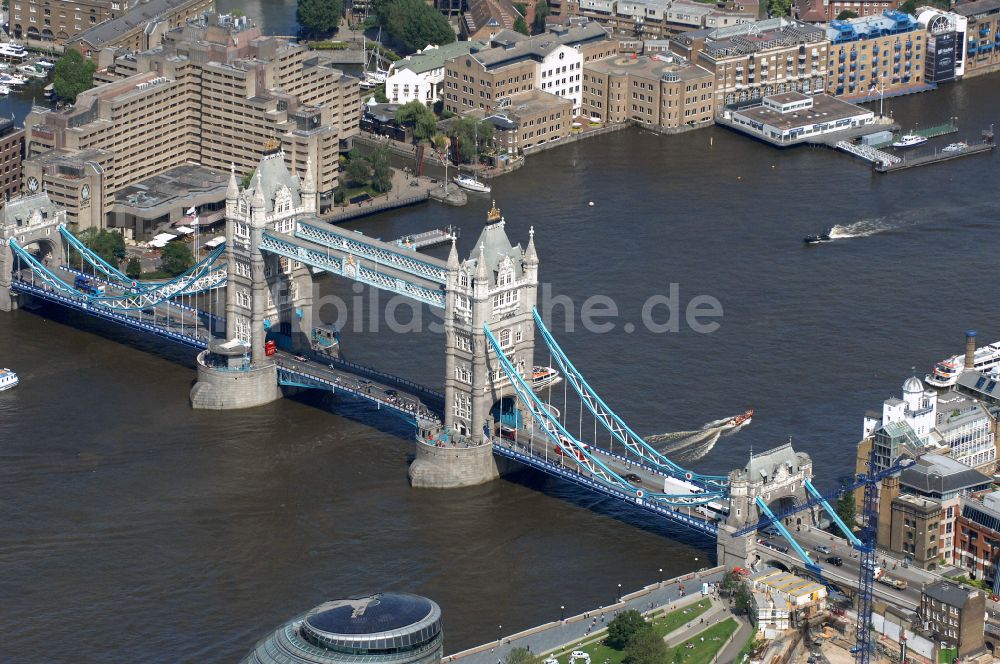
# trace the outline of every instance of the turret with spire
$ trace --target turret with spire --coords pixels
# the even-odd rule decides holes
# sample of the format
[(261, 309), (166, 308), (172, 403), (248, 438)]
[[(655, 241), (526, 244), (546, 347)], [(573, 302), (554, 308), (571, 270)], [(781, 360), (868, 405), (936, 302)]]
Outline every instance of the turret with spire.
[(307, 155), (306, 168), (301, 184), (300, 191), (305, 213), (316, 213), (318, 209), (317, 200), (317, 190), (311, 157)]

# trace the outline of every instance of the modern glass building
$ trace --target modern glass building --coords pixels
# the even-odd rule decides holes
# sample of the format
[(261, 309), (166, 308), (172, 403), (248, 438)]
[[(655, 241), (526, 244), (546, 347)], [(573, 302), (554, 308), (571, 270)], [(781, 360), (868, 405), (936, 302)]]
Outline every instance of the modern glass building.
[(405, 593), (381, 593), (367, 596), (327, 602), (288, 622), (260, 641), (242, 664), (438, 664), (443, 656), (443, 636), (438, 605), (427, 598)]

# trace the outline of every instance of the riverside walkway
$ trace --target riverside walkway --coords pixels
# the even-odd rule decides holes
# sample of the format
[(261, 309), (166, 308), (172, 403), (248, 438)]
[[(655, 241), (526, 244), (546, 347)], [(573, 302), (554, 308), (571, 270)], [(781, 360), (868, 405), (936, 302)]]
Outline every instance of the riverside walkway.
[[(495, 664), (503, 661), (512, 649), (527, 648), (534, 654), (539, 655), (557, 650), (564, 646), (586, 638), (591, 634), (605, 628), (617, 612), (634, 609), (643, 613), (669, 606), (685, 597), (695, 601), (701, 599), (701, 586), (702, 582), (717, 583), (721, 580), (725, 570), (721, 566), (703, 572), (690, 574), (647, 586), (635, 592), (623, 596), (619, 602), (560, 620), (537, 626), (467, 650), (447, 656), (442, 661), (446, 663), (457, 662), (464, 664)], [(741, 628), (733, 642), (744, 632)], [(737, 652), (744, 643), (740, 642)]]

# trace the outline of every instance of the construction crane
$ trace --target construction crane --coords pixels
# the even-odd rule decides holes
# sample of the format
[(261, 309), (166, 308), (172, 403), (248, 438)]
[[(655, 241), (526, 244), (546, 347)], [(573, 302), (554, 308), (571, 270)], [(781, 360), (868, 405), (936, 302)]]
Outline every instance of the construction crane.
[[(808, 570), (821, 577), (822, 570), (809, 556), (783, 524), (782, 519), (794, 514), (820, 505), (860, 555), (860, 565), (858, 583), (858, 617), (856, 631), (856, 644), (852, 651), (858, 664), (870, 664), (873, 648), (871, 633), (871, 620), (877, 556), (876, 551), (878, 523), (878, 489), (882, 479), (896, 474), (915, 463), (915, 459), (907, 456), (899, 457), (891, 467), (875, 472), (876, 464), (874, 447), (869, 456), (867, 473), (858, 474), (855, 481), (826, 494), (821, 494), (807, 478), (803, 485), (810, 497), (805, 503), (774, 513), (758, 495), (755, 501), (763, 516), (758, 522), (735, 532), (732, 537), (742, 536), (772, 524), (800, 557)], [(864, 486), (864, 494), (860, 537), (856, 536), (837, 514), (828, 502)]]

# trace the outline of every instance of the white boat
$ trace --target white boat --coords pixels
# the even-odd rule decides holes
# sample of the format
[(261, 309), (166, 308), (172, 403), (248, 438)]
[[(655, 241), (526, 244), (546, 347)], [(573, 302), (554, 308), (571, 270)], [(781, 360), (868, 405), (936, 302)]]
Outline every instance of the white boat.
[(25, 77), (17, 74), (0, 74), (0, 84), (6, 85), (10, 87), (14, 87), (24, 85), (27, 80)]
[(543, 366), (534, 366), (532, 372), (531, 385), (533, 389), (539, 389), (551, 385), (560, 381), (561, 377), (558, 371), (551, 367)]
[(10, 89), (7, 85), (0, 84), (0, 96), (6, 96), (10, 94)]
[(22, 59), (27, 57), (27, 51), (24, 46), (13, 42), (9, 42), (7, 43), (0, 43), (0, 57), (11, 59)]
[(914, 134), (905, 134), (898, 140), (892, 143), (892, 147), (897, 148), (907, 148), (912, 147), (926, 143), (928, 139), (922, 136)]
[(952, 143), (942, 149), (942, 153), (956, 153), (961, 152), (965, 150), (969, 147), (967, 143), (960, 141), (961, 142)]
[[(926, 375), (924, 380), (928, 385), (938, 388), (945, 388), (954, 385), (965, 368), (964, 361), (964, 354), (959, 354), (938, 362), (934, 367), (931, 373)], [(988, 373), (1000, 367), (1000, 341), (989, 345), (977, 348), (974, 354), (973, 370), (982, 373)]]
[(0, 368), (0, 391), (11, 389), (17, 385), (19, 381), (17, 374), (12, 370), (5, 368)]
[(45, 69), (37, 67), (31, 64), (25, 64), (18, 67), (17, 71), (26, 76), (43, 79), (47, 77), (48, 73)]
[(47, 69), (54, 69), (56, 65), (52, 62), (42, 59), (37, 62), (36, 65)]
[(473, 176), (461, 174), (453, 178), (453, 180), (458, 186), (471, 191), (481, 193), (490, 193), (491, 189), (490, 185), (481, 182)]

